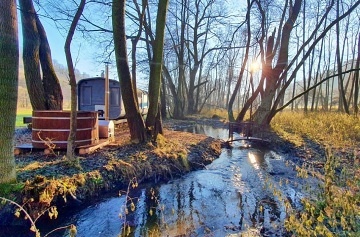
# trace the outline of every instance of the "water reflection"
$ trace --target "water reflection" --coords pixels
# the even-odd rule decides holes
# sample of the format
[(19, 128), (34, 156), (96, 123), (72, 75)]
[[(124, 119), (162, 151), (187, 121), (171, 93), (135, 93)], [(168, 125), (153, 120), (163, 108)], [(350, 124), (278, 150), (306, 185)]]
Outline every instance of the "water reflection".
[(199, 134), (204, 134), (211, 137), (219, 139), (227, 140), (228, 138), (228, 131), (227, 129), (223, 129), (215, 128), (211, 126), (198, 124), (196, 124), (190, 127), (178, 128), (175, 130), (181, 131)]
[(248, 151), (248, 158), (255, 169), (255, 170), (259, 170), (261, 168), (266, 168), (266, 165), (264, 157), (265, 154), (266, 153), (258, 150)]
[[(128, 194), (135, 199), (135, 210), (126, 215), (126, 221), (131, 227), (131, 236), (239, 236), (250, 229), (252, 236), (260, 235), (269, 236), (282, 236), (281, 226), (285, 217), (285, 208), (278, 198), (274, 196), (273, 187), (277, 187), (284, 195), (289, 197), (296, 203), (301, 195), (297, 187), (289, 185), (285, 187), (278, 186), (278, 177), (270, 174), (280, 174), (284, 176), (295, 176), (292, 170), (286, 167), (279, 155), (271, 151), (252, 148), (244, 149), (236, 148), (230, 149), (224, 149), (219, 158), (202, 170), (190, 173), (179, 179), (174, 180), (165, 184), (139, 188)], [(121, 207), (127, 201), (122, 197), (116, 197), (89, 208), (79, 213), (73, 218), (78, 229), (78, 237), (87, 236), (118, 236), (124, 223), (125, 219), (119, 217)], [(214, 136), (225, 140), (227, 136), (227, 129), (214, 129), (207, 126), (195, 126), (192, 131)]]

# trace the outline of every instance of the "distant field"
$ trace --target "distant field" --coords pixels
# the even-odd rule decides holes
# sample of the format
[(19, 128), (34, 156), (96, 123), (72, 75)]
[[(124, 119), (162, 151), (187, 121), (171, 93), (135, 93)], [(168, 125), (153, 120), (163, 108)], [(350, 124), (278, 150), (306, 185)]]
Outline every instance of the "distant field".
[(32, 109), (30, 108), (18, 108), (17, 110), (16, 123), (16, 127), (23, 127), (27, 126), (27, 125), (23, 123), (23, 117), (31, 117), (32, 113)]

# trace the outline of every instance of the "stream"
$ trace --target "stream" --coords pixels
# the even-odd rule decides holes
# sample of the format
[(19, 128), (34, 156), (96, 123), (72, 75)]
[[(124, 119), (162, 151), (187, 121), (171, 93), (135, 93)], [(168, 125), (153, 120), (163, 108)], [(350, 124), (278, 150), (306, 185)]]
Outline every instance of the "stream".
[[(254, 147), (251, 143), (241, 142), (234, 142), (232, 149), (223, 149), (219, 158), (202, 170), (195, 171), (164, 184), (142, 186), (132, 189), (128, 195), (134, 202), (133, 209), (126, 214), (124, 210), (127, 195), (109, 197), (95, 204), (68, 216), (66, 221), (57, 225), (63, 226), (72, 223), (77, 226), (78, 237), (92, 236), (111, 237), (119, 236), (125, 221), (129, 224), (131, 231), (130, 236), (234, 236), (285, 236), (283, 225), (286, 215), (284, 199), (288, 200), (294, 207), (301, 207), (300, 199), (309, 192), (307, 186), (314, 186), (316, 180), (305, 180), (298, 178), (295, 170), (286, 164), (282, 155), (260, 145)], [(182, 128), (182, 131), (200, 133), (225, 140), (228, 138), (228, 130), (204, 125)], [(49, 236), (68, 236), (67, 233), (57, 232)]]

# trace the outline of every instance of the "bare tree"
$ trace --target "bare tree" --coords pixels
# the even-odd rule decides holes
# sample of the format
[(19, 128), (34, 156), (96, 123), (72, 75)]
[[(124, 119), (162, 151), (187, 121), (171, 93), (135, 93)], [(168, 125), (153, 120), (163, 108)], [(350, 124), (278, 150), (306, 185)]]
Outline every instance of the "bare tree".
[[(360, 2), (358, 1), (351, 5), (344, 11), (343, 11), (341, 15), (330, 22), (313, 41), (313, 43), (309, 44), (311, 40), (315, 34), (314, 30), (311, 35), (307, 41), (302, 45), (300, 49), (301, 49), (308, 44), (310, 45), (307, 51), (305, 55), (298, 61), (302, 62), (296, 66), (287, 80), (279, 92), (279, 95), (285, 92), (286, 89), (290, 84), (295, 77), (299, 69), (303, 64), (303, 63), (309, 56), (313, 48), (318, 45), (318, 44), (327, 33), (335, 26), (337, 22), (341, 21), (351, 14), (358, 6)], [(279, 103), (279, 96), (275, 100), (270, 113), (267, 119), (267, 123), (269, 123), (273, 117), (279, 110), (277, 107)], [(326, 12), (325, 10), (319, 22), (319, 25), (315, 26), (315, 30), (320, 30), (318, 26), (326, 19), (328, 13), (331, 9), (334, 4), (334, 0), (328, 6)], [(300, 52), (297, 52), (293, 59), (289, 64), (287, 68), (291, 68)], [(335, 74), (340, 76), (340, 73)]]
[(153, 48), (153, 56), (151, 62), (150, 72), (149, 87), (149, 107), (148, 114), (146, 120), (146, 125), (147, 129), (151, 131), (151, 138), (156, 141), (157, 134), (162, 132), (162, 126), (160, 112), (160, 97), (161, 81), (163, 58), (164, 39), (166, 19), (168, 6), (168, 0), (160, 0), (158, 6), (157, 18), (156, 23), (156, 29), (155, 40)]
[(114, 40), (116, 62), (122, 95), (126, 112), (126, 116), (130, 131), (131, 139), (134, 142), (143, 142), (147, 140), (147, 138), (144, 121), (142, 117), (136, 102), (137, 94), (132, 83), (129, 66), (127, 58), (126, 42), (125, 25), (125, 0), (113, 0), (112, 5), (113, 34)]
[[(337, 67), (339, 74), (338, 82), (339, 86), (339, 110), (340, 110), (344, 109), (347, 114), (350, 114), (345, 94), (344, 83), (343, 85), (342, 65), (342, 58), (340, 55), (340, 24), (339, 20), (336, 24), (336, 53), (337, 63)], [(340, 14), (340, 0), (336, 0), (336, 17), (339, 18)]]
[(354, 100), (354, 113), (357, 117), (358, 116), (359, 110), (358, 105), (359, 87), (359, 82), (360, 58), (360, 34), (358, 34), (357, 53), (356, 67), (355, 67), (357, 70), (355, 75), (355, 79)]
[(81, 0), (68, 32), (64, 48), (65, 50), (67, 64), (68, 68), (69, 78), (71, 90), (71, 106), (70, 127), (70, 131), (67, 143), (67, 158), (71, 160), (75, 160), (75, 156), (74, 152), (76, 147), (75, 140), (76, 142), (77, 119), (77, 99), (76, 84), (76, 80), (74, 66), (71, 53), (71, 42), (75, 32), (76, 28), (85, 6), (87, 0)]

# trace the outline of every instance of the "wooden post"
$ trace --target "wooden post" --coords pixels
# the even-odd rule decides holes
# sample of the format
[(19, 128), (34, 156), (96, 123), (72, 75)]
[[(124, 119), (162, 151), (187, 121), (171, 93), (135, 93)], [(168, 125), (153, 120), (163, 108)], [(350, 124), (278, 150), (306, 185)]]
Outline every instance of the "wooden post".
[(109, 120), (109, 93), (110, 95), (109, 86), (109, 81), (108, 68), (108, 64), (110, 63), (106, 62), (105, 63), (105, 120)]

